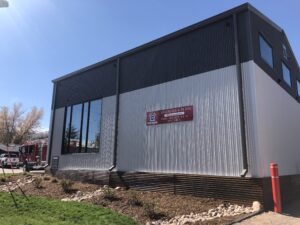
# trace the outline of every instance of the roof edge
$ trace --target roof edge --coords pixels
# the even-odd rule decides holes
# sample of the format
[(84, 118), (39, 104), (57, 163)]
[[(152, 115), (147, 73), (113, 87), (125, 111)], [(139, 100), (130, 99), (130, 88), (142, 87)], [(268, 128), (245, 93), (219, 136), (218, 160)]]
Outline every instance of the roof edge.
[(248, 2), (235, 7), (213, 16), (201, 21), (168, 34), (136, 47), (124, 52), (118, 54), (83, 68), (67, 74), (52, 80), (53, 84), (58, 82), (87, 71), (94, 68), (114, 61), (121, 57), (124, 57), (135, 53), (141, 50), (148, 48), (180, 36), (192, 31), (216, 22), (226, 18), (234, 14), (243, 12), (247, 10), (251, 11), (281, 32), (283, 31), (282, 29), (267, 17), (260, 12)]

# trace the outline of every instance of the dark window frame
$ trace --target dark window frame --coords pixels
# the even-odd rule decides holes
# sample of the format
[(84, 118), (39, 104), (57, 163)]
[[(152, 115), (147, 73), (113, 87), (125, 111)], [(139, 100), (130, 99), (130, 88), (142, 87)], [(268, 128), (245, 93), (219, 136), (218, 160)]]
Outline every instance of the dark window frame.
[[(290, 67), (283, 61), (281, 61), (282, 78), (283, 78), (284, 83), (291, 88), (292, 88), (292, 76)], [(283, 66), (285, 66), (289, 72), (289, 76), (290, 84), (286, 81), (284, 77), (284, 73)]]
[(282, 45), (282, 50), (283, 58), (286, 60), (288, 60), (289, 56), (287, 48), (285, 44), (283, 42)]
[(297, 95), (299, 98), (300, 96), (300, 80), (298, 79), (296, 79)]
[[(100, 149), (100, 145), (97, 152), (88, 152), (88, 148), (87, 146), (89, 133), (90, 113), (91, 102), (98, 100), (102, 101), (101, 102), (100, 122), (100, 124), (101, 124), (102, 118), (102, 114), (103, 106), (102, 108), (103, 102), (103, 98), (98, 98), (96, 99), (95, 99), (67, 106), (65, 106), (64, 119), (64, 123), (63, 132), (62, 136), (63, 136), (61, 149), (61, 153), (62, 155), (71, 154), (86, 153), (95, 154), (99, 153)], [(68, 139), (67, 148), (65, 149), (64, 145), (65, 131), (66, 133), (67, 111), (69, 106), (70, 108), (70, 114), (68, 127), (69, 131), (70, 131), (71, 127), (73, 108), (74, 105), (78, 105), (81, 104), (82, 108), (81, 112), (80, 131), (80, 140), (79, 145), (80, 147), (78, 152), (70, 152), (70, 132), (68, 134)], [(84, 151), (82, 151), (82, 138), (83, 126), (82, 128), (83, 121), (83, 117), (84, 107), (85, 103), (89, 103), (87, 105), (88, 108), (87, 113), (87, 121), (86, 132), (85, 143)], [(100, 136), (101, 134), (101, 125), (100, 126)]]
[[(265, 36), (265, 35), (260, 32), (258, 34), (258, 39), (259, 49), (260, 57), (264, 62), (265, 63), (272, 69), (274, 69), (274, 64), (275, 60), (274, 55), (274, 50), (273, 46), (268, 40)], [(260, 39), (262, 39), (268, 46), (271, 50), (272, 54), (271, 53), (272, 57), (272, 65), (270, 65), (268, 61), (262, 56), (261, 45)]]

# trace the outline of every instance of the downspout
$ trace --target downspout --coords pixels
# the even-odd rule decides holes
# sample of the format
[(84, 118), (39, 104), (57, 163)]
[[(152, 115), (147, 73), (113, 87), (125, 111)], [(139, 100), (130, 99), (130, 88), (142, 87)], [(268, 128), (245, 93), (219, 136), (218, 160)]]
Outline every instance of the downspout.
[(53, 138), (54, 125), (55, 119), (55, 108), (56, 100), (55, 102), (56, 98), (56, 83), (53, 83), (53, 89), (52, 104), (51, 109), (52, 113), (51, 117), (50, 134), (48, 137), (49, 138), (48, 141), (49, 142), (48, 147), (48, 165), (52, 164), (51, 163), (51, 157)]
[(119, 111), (119, 90), (120, 72), (120, 58), (118, 58), (117, 61), (116, 70), (117, 68), (116, 75), (116, 94), (115, 111), (115, 120), (114, 133), (114, 137), (113, 154), (113, 164), (109, 169), (109, 171), (111, 171), (116, 167), (117, 159), (117, 152), (118, 134), (118, 129)]
[(247, 150), (246, 141), (245, 120), (244, 104), (243, 91), (243, 78), (242, 74), (240, 58), (239, 51), (238, 29), (237, 20), (237, 16), (235, 12), (233, 15), (234, 32), (235, 52), (235, 61), (237, 74), (238, 84), (238, 95), (239, 99), (240, 115), (240, 123), (241, 135), (242, 151), (243, 165), (243, 169), (241, 173), (241, 177), (245, 177), (248, 171), (248, 163)]

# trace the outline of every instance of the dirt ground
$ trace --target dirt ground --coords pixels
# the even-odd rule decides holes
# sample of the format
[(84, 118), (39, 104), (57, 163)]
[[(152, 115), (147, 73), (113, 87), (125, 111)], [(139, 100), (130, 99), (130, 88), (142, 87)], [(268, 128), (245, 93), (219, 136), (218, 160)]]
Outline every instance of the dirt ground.
[[(174, 217), (174, 216), (185, 215), (192, 213), (198, 213), (205, 212), (212, 208), (215, 208), (224, 203), (223, 201), (214, 199), (175, 195), (163, 193), (137, 191), (120, 189), (117, 190), (113, 189), (113, 197), (108, 199), (101, 196), (94, 197), (85, 201), (111, 209), (134, 218), (139, 224), (145, 224), (150, 221), (170, 219)], [(27, 195), (31, 195), (40, 196), (58, 199), (68, 198), (78, 191), (85, 192), (93, 192), (101, 188), (101, 186), (85, 183), (75, 182), (71, 189), (73, 190), (68, 193), (64, 192), (61, 185), (60, 180), (47, 175), (31, 174), (26, 176), (41, 177), (41, 187), (38, 189), (34, 183), (29, 183), (22, 187), (22, 191)], [(216, 219), (199, 223), (198, 224), (207, 225), (226, 224), (242, 216), (234, 216), (230, 217), (223, 217)], [(9, 178), (6, 182), (14, 182), (25, 176), (20, 174)], [(153, 206), (154, 214), (150, 217), (147, 213), (145, 206), (149, 206)], [(16, 189), (17, 192), (21, 193), (20, 190)], [(5, 185), (5, 183), (1, 183), (0, 185)]]

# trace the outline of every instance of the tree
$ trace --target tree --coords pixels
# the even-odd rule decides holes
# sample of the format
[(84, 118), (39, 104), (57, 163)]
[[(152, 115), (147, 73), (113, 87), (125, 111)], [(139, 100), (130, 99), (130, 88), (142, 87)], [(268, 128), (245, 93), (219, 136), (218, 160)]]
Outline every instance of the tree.
[(12, 144), (21, 144), (29, 139), (30, 135), (35, 134), (40, 125), (40, 121), (43, 115), (43, 110), (38, 108), (34, 107), (27, 113), (22, 109), (22, 105), (19, 103), (13, 105), (12, 109), (6, 106), (0, 107), (0, 142), (7, 145)]

